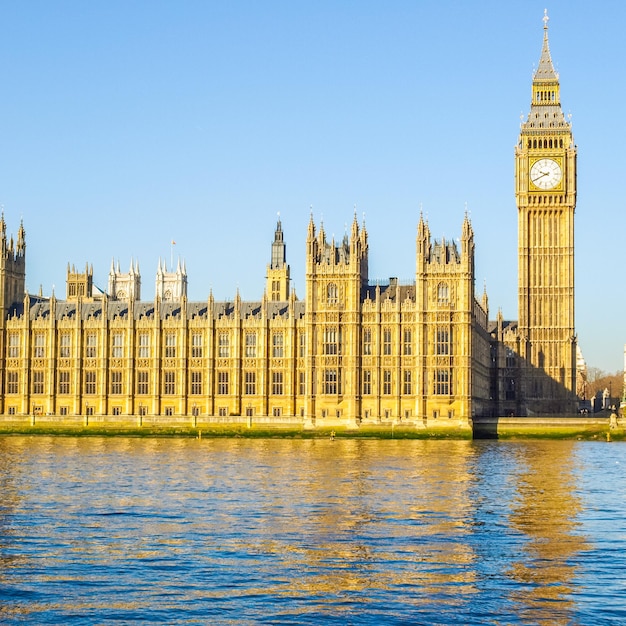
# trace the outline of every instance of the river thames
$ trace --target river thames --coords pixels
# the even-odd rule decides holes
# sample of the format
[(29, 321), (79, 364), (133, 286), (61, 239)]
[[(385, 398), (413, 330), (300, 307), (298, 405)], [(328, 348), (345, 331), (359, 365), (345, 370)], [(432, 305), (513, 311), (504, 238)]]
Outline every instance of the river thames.
[(384, 440), (188, 439), (15, 436), (0, 438), (0, 623), (65, 624), (605, 624), (626, 624), (626, 444), (576, 441), (452, 441)]

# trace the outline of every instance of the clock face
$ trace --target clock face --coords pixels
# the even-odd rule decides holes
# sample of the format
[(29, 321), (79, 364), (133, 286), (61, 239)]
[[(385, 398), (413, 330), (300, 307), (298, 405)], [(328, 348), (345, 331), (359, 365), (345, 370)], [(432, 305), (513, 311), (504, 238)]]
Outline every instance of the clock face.
[(561, 168), (557, 162), (551, 159), (544, 158), (537, 161), (531, 166), (530, 173), (530, 181), (537, 187), (545, 190), (554, 188), (560, 183), (562, 176), (562, 172)]

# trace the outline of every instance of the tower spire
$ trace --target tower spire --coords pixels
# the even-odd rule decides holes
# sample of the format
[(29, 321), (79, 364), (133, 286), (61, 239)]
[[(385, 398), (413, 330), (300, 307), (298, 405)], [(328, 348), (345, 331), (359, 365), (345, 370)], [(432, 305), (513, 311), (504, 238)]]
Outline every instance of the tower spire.
[(290, 268), (286, 261), (286, 246), (284, 239), (280, 217), (280, 213), (278, 213), (277, 225), (274, 234), (274, 240), (272, 244), (271, 260), (267, 267), (266, 280), (266, 292), (270, 294), (272, 301), (287, 301), (289, 294)]
[(541, 55), (538, 67), (534, 77), (535, 80), (541, 80), (558, 81), (558, 74), (555, 72), (550, 53), (548, 35), (548, 24), (549, 18), (547, 14), (547, 9), (545, 9), (543, 18), (544, 28), (543, 43)]

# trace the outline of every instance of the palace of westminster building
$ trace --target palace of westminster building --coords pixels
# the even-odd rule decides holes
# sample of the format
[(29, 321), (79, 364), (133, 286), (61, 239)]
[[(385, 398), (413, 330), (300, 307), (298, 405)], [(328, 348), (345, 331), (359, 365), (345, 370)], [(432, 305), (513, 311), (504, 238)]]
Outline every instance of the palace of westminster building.
[(306, 292), (301, 301), (290, 288), (290, 273), (280, 220), (277, 224), (262, 301), (215, 301), (212, 294), (203, 302), (188, 302), (185, 264), (169, 270), (159, 263), (154, 301), (141, 301), (139, 265), (124, 273), (112, 265), (106, 294), (94, 290), (91, 267), (80, 273), (68, 266), (66, 300), (25, 293), (26, 232), (21, 224), (15, 240), (7, 237), (4, 215), (0, 222), (0, 415), (166, 416), (299, 418), (313, 424), (339, 420), (350, 423), (384, 420), (468, 422), (476, 416), (572, 414), (576, 409), (576, 338), (574, 326), (574, 217), (576, 197), (576, 151), (570, 123), (561, 112), (559, 80), (550, 57), (546, 16), (540, 62), (533, 78), (530, 114), (522, 124), (515, 152), (515, 189), (518, 214), (518, 321), (509, 323), (499, 314), (490, 322), (487, 294), (475, 295), (474, 232), (466, 214), (459, 242), (432, 239), (427, 222), (420, 216), (417, 228), (415, 282), (406, 286), (391, 278), (388, 284), (370, 284), (368, 277), (368, 235), (355, 217), (349, 231), (338, 245), (310, 220), (306, 240)]

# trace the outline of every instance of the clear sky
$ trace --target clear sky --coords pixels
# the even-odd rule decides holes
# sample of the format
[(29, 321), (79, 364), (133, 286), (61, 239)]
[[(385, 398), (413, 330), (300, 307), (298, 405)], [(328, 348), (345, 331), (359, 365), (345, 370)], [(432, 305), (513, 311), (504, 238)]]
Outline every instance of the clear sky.
[(303, 298), (306, 226), (312, 209), (316, 225), (323, 219), (326, 233), (341, 238), (356, 209), (370, 233), (370, 279), (414, 279), (416, 226), (422, 209), (435, 237), (459, 238), (466, 206), (475, 230), (478, 293), (486, 284), (492, 320), (500, 307), (506, 319), (517, 319), (517, 214), (514, 195), (514, 152), (521, 116), (529, 113), (532, 75), (541, 54), (544, 7), (548, 7), (552, 59), (560, 75), (563, 112), (571, 115), (579, 156), (576, 226), (576, 328), (587, 365), (613, 372), (623, 368), (623, 346), (626, 341), (624, 272), (626, 127), (621, 109), (626, 101), (626, 3), (580, 0), (452, 1), (191, 1), (47, 1), (5, 2), (0, 7), (1, 138), (0, 197), (9, 233), (15, 234), (23, 217), (27, 238), (27, 290), (65, 298), (66, 266), (93, 264), (94, 282), (105, 290), (112, 259), (125, 271), (137, 259), (142, 274), (142, 299), (152, 299), (158, 260), (185, 259), (191, 300), (233, 298), (238, 288), (244, 300), (260, 300), (278, 211), (282, 221), (295, 290)]

